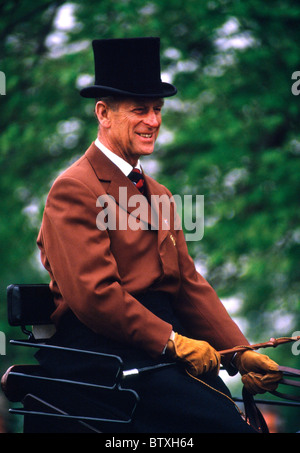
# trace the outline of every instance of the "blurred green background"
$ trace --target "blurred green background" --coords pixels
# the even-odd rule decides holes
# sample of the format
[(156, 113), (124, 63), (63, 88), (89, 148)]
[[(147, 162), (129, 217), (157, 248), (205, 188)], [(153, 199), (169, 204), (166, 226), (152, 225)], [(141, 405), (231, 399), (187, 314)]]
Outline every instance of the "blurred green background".
[[(18, 330), (7, 325), (6, 288), (10, 283), (48, 282), (48, 276), (41, 268), (35, 242), (47, 193), (54, 178), (86, 149), (95, 138), (97, 127), (93, 111), (93, 101), (81, 98), (77, 90), (94, 82), (94, 66), (91, 45), (92, 39), (155, 36), (161, 37), (162, 79), (178, 86), (178, 96), (165, 101), (162, 128), (154, 156), (143, 162), (145, 169), (176, 194), (204, 194), (205, 231), (201, 241), (187, 243), (200, 271), (217, 291), (229, 312), (252, 342), (267, 341), (270, 337), (289, 336), (300, 331), (299, 289), (300, 285), (299, 253), (300, 249), (299, 195), (300, 191), (300, 134), (299, 125), (300, 103), (296, 71), (300, 71), (299, 45), (300, 41), (300, 5), (291, 0), (266, 2), (262, 0), (155, 0), (49, 1), (1, 0), (0, 5), (0, 70), (6, 75), (6, 95), (0, 95), (0, 213), (0, 330), (6, 334), (6, 355), (0, 355), (1, 376), (10, 364), (33, 361), (32, 353), (9, 345), (9, 339), (22, 337)], [(299, 409), (267, 407), (275, 421), (275, 431), (294, 432), (300, 428)], [(267, 351), (269, 355), (283, 365), (299, 367), (300, 346), (289, 345)], [(4, 431), (18, 431), (20, 427), (7, 413), (7, 404), (0, 392), (0, 414)], [(225, 379), (235, 395), (240, 393), (239, 379)]]

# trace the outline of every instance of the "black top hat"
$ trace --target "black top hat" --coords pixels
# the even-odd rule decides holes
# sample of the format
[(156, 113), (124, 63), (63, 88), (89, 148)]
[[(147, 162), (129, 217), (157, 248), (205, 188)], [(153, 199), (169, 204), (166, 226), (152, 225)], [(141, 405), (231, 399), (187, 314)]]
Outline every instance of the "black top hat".
[(176, 94), (177, 90), (173, 85), (161, 81), (160, 70), (160, 38), (146, 37), (144, 38), (110, 39), (102, 40), (94, 40), (92, 44), (93, 46), (95, 65), (95, 85), (83, 88), (80, 93), (83, 97), (90, 98), (95, 98), (110, 95), (118, 95), (138, 97), (168, 97)]

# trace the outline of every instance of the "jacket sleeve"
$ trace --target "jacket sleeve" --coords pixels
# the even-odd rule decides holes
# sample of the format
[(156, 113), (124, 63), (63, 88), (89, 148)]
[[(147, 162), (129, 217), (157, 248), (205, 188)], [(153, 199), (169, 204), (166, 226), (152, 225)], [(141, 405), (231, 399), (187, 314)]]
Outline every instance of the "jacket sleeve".
[(59, 317), (59, 313), (67, 307), (71, 309), (81, 322), (97, 333), (134, 345), (145, 350), (153, 357), (159, 356), (163, 351), (172, 330), (172, 326), (155, 316), (127, 292), (123, 288), (115, 259), (110, 250), (110, 238), (107, 229), (102, 231), (97, 228), (96, 220), (99, 209), (96, 205), (96, 197), (86, 185), (76, 179), (68, 177), (61, 177), (56, 181), (49, 194), (45, 208), (41, 230), (38, 239), (43, 264), (48, 270), (57, 289), (58, 295), (57, 309), (53, 316), (54, 323)]

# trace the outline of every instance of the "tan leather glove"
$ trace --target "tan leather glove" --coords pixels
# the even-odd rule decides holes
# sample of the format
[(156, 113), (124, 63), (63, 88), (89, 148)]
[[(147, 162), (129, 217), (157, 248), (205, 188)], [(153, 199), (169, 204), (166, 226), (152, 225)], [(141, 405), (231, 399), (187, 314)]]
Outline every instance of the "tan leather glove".
[(282, 373), (278, 369), (278, 364), (265, 355), (256, 352), (251, 350), (249, 350), (242, 352), (238, 352), (235, 359), (235, 363), (242, 376), (242, 381), (245, 387), (251, 394), (264, 393), (267, 391), (272, 391), (276, 389), (279, 381), (282, 377)]
[(168, 355), (176, 360), (183, 361), (186, 365), (189, 372), (194, 376), (206, 373), (218, 374), (220, 366), (220, 354), (211, 346), (206, 342), (185, 337), (175, 333), (174, 337), (168, 341), (167, 350)]

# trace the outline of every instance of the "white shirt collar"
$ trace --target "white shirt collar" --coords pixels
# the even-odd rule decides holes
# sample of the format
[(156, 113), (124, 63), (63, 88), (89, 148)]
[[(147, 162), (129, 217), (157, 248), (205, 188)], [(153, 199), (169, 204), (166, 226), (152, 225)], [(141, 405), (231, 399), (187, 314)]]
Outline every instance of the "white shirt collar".
[[(116, 165), (117, 165), (120, 170), (121, 170), (127, 177), (134, 167), (127, 162), (125, 160), (114, 153), (102, 144), (98, 138), (96, 138), (95, 143), (96, 146)], [(139, 168), (141, 171), (141, 167), (140, 162), (139, 160), (135, 168)]]

